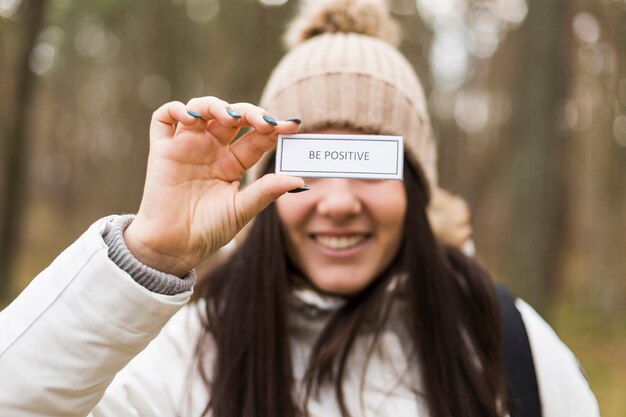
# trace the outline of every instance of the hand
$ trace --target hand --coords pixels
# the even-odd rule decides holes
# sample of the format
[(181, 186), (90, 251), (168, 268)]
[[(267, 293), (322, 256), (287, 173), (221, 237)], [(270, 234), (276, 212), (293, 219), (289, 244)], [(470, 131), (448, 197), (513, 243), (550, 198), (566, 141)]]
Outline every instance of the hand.
[[(186, 104), (173, 102), (164, 105), (153, 113), (150, 130), (150, 151), (143, 197), (136, 218), (126, 230), (124, 236), (129, 249), (139, 261), (160, 271), (180, 276), (184, 276), (201, 261), (232, 239), (238, 231), (260, 211), (285, 192), (305, 185), (301, 178), (269, 174), (248, 185), (244, 190), (239, 190), (240, 181), (246, 170), (254, 165), (265, 152), (275, 149), (278, 133), (289, 134), (296, 133), (299, 125), (293, 122), (277, 122), (276, 126), (263, 119), (265, 112), (261, 108), (245, 103), (229, 104), (215, 97), (194, 98)], [(252, 128), (236, 141), (231, 143), (242, 127)], [(196, 112), (202, 119), (192, 117), (187, 111)]]

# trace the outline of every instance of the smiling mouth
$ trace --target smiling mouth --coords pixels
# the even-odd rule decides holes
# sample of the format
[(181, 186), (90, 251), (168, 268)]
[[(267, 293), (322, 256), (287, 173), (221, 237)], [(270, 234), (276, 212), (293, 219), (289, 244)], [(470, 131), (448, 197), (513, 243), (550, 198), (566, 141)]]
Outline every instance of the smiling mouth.
[(341, 236), (322, 235), (314, 234), (310, 237), (323, 247), (334, 250), (343, 250), (350, 249), (360, 244), (370, 236), (367, 234), (356, 234)]

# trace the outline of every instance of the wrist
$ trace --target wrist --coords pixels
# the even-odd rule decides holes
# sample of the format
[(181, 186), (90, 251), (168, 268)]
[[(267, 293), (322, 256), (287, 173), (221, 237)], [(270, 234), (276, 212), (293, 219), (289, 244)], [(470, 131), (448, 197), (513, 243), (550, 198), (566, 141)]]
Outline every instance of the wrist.
[(193, 269), (194, 265), (190, 265), (182, 260), (178, 257), (170, 254), (159, 245), (155, 243), (155, 239), (151, 237), (151, 233), (144, 233), (139, 222), (135, 219), (126, 229), (123, 233), (123, 237), (127, 247), (130, 252), (138, 261), (147, 266), (158, 271), (180, 277), (184, 277)]

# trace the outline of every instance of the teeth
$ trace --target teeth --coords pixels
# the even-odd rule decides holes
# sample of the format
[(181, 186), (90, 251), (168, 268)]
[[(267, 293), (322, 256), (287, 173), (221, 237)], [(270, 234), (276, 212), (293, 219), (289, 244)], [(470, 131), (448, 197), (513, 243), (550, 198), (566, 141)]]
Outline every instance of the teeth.
[(329, 236), (323, 236), (317, 235), (315, 237), (316, 241), (322, 245), (331, 249), (347, 249), (355, 246), (360, 243), (365, 239), (365, 235), (356, 235), (347, 237)]

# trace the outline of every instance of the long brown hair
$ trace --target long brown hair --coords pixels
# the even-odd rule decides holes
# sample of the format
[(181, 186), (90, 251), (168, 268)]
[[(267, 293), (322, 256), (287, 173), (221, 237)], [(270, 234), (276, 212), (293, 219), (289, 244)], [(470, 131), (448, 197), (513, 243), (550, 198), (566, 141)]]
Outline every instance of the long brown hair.
[[(428, 193), (414, 168), (405, 163), (405, 186), (408, 204), (403, 241), (395, 260), (380, 276), (336, 312), (318, 337), (312, 352), (305, 377), (306, 398), (315, 394), (323, 384), (332, 383), (343, 417), (349, 416), (341, 387), (347, 360), (365, 317), (377, 317), (377, 335), (383, 326), (389, 310), (384, 300), (389, 281), (400, 275), (407, 277), (399, 289), (407, 302), (406, 325), (419, 362), (425, 398), (430, 415), (437, 417), (501, 417), (505, 415), (506, 393), (504, 368), (500, 352), (500, 325), (494, 286), (488, 274), (478, 263), (456, 250), (439, 245), (431, 230), (426, 214)], [(294, 273), (288, 260), (276, 208), (272, 205), (257, 216), (247, 238), (232, 257), (203, 280), (196, 295), (206, 300), (206, 319), (197, 352), (201, 374), (211, 396), (203, 414), (210, 412), (217, 417), (296, 417), (307, 413), (296, 405), (287, 327), (290, 280)], [(207, 376), (203, 363), (204, 350), (208, 344), (216, 347), (214, 373)]]

